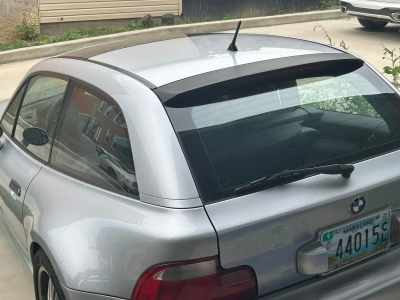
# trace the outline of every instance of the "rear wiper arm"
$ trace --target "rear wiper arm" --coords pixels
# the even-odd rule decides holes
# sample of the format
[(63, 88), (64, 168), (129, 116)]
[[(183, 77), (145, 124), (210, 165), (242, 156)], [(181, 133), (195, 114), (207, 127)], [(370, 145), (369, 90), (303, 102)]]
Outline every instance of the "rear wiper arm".
[(253, 188), (271, 184), (283, 181), (287, 181), (294, 180), (310, 175), (325, 174), (334, 175), (341, 174), (344, 178), (349, 178), (354, 170), (354, 165), (350, 164), (337, 164), (335, 165), (331, 165), (311, 168), (307, 168), (294, 170), (288, 170), (269, 176), (256, 180), (235, 189), (235, 193), (239, 193)]

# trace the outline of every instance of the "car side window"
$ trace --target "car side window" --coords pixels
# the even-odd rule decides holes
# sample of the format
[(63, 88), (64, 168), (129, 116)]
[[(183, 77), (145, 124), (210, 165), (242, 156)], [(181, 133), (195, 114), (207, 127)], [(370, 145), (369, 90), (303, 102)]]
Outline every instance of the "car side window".
[(1, 122), (2, 125), (5, 131), (10, 135), (12, 134), (12, 130), (14, 126), (17, 113), (19, 107), (25, 90), (26, 84), (24, 84), (15, 97), (12, 101), (11, 105), (8, 108)]
[[(69, 78), (61, 76), (38, 75), (31, 78), (29, 82), (25, 93), (17, 120), (14, 137), (20, 144), (23, 147), (35, 156), (46, 162), (49, 160), (51, 146), (54, 135), (55, 127), (57, 123)], [(32, 133), (34, 128), (40, 130), (44, 136), (41, 145), (32, 143), (32, 141), (26, 139), (28, 132)]]
[[(57, 129), (50, 164), (54, 167), (85, 181), (107, 189), (137, 195), (139, 194), (138, 189), (134, 164), (127, 127), (121, 126), (126, 123), (121, 110), (114, 100), (84, 85), (77, 83), (72, 83), (66, 97), (66, 110), (60, 118), (60, 125)], [(113, 122), (118, 114), (119, 120)]]

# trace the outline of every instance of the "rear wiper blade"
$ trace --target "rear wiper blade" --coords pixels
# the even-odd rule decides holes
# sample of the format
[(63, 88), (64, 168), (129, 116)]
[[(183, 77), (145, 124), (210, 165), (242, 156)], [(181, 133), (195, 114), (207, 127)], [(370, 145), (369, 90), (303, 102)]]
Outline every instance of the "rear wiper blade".
[(350, 164), (337, 164), (335, 165), (331, 165), (318, 167), (308, 168), (293, 170), (288, 170), (269, 176), (256, 180), (235, 189), (235, 193), (239, 193), (254, 188), (272, 184), (283, 181), (287, 181), (294, 180), (310, 175), (324, 174), (335, 175), (341, 174), (344, 178), (349, 178), (354, 170), (354, 165)]

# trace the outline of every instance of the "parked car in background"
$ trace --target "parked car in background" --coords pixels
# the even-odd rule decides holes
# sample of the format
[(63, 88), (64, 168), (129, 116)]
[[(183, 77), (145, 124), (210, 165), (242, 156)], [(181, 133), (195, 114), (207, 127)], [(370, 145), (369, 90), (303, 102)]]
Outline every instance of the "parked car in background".
[(341, 9), (342, 13), (350, 15), (357, 17), (360, 24), (366, 28), (371, 29), (381, 29), (385, 27), (388, 23), (400, 23), (400, 0), (348, 0), (344, 1), (341, 1)]
[(400, 94), (380, 73), (358, 57), (333, 47), (296, 39), (263, 35), (239, 35), (235, 46), (232, 34), (206, 34), (193, 36), (153, 37), (108, 43), (81, 49), (40, 62), (29, 71), (14, 94), (0, 122), (0, 219), (21, 257), (33, 274), (36, 299), (161, 300), (334, 299), (359, 299), (365, 295), (384, 297), (388, 282), (400, 291), (400, 239), (400, 167)]

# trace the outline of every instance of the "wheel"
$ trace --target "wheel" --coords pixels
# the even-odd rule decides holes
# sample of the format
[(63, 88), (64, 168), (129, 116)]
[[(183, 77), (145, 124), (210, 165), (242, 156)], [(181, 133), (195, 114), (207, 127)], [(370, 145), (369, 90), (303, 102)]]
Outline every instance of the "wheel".
[(368, 29), (382, 29), (389, 23), (387, 22), (374, 22), (367, 19), (358, 18), (359, 23), (364, 27)]
[(50, 262), (47, 256), (44, 251), (40, 249), (35, 255), (33, 263), (34, 278), (35, 292), (36, 300), (66, 300), (61, 287), (60, 283)]

